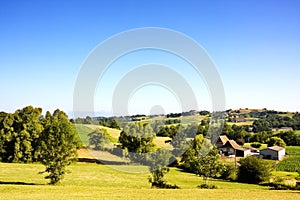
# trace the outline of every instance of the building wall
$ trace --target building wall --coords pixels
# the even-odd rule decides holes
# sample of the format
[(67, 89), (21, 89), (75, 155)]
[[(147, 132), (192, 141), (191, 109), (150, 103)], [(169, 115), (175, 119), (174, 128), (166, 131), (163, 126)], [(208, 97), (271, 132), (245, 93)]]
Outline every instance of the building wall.
[(276, 151), (268, 149), (260, 151), (260, 154), (264, 156), (263, 157), (267, 159), (280, 160), (285, 156), (285, 149), (284, 149), (280, 151)]
[(283, 159), (283, 158), (285, 155), (285, 149), (282, 150), (278, 152), (279, 154), (278, 153), (279, 157), (279, 160)]

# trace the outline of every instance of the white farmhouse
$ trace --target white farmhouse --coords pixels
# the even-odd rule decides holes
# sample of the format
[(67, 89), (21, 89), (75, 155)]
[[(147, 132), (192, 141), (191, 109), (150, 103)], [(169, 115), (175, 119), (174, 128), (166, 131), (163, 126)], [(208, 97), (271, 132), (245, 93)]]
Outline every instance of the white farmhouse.
[(281, 160), (282, 160), (285, 155), (285, 148), (283, 147), (276, 146), (272, 146), (260, 151), (260, 155), (262, 155), (264, 159)]

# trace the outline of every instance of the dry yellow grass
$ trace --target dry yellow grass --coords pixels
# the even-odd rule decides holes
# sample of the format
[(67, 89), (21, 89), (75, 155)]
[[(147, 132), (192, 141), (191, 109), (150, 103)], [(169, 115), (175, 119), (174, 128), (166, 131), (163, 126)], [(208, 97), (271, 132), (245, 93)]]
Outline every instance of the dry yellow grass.
[(92, 129), (106, 129), (107, 131), (111, 136), (111, 137), (118, 138), (120, 135), (121, 131), (116, 129), (113, 129), (111, 128), (98, 125), (85, 124), (84, 126), (85, 126)]

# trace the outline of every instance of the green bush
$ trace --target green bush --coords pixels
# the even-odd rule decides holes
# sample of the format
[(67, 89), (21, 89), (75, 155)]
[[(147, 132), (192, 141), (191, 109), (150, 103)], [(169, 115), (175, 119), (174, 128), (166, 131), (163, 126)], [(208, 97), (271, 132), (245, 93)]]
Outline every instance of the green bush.
[(236, 171), (234, 166), (232, 165), (230, 165), (226, 164), (228, 165), (223, 165), (223, 169), (221, 171), (220, 176), (219, 178), (227, 180), (235, 180), (236, 178)]
[(240, 165), (238, 171), (238, 175), (237, 177), (239, 182), (251, 183), (256, 184), (269, 179), (270, 175), (270, 168), (268, 163), (260, 158), (249, 156), (239, 161)]
[(258, 142), (254, 142), (250, 144), (250, 146), (256, 148), (260, 148), (262, 144)]

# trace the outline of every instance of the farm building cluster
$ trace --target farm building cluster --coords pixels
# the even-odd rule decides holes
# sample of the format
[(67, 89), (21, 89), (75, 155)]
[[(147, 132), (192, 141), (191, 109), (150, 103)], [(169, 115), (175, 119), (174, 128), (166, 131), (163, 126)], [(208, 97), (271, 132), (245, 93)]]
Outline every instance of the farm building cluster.
[(285, 154), (285, 148), (277, 146), (274, 146), (266, 148), (262, 150), (252, 147), (242, 147), (239, 145), (233, 140), (228, 139), (228, 137), (224, 135), (220, 135), (216, 143), (219, 153), (221, 156), (230, 157), (238, 157), (257, 156), (261, 157), (264, 159), (281, 160), (284, 158)]

